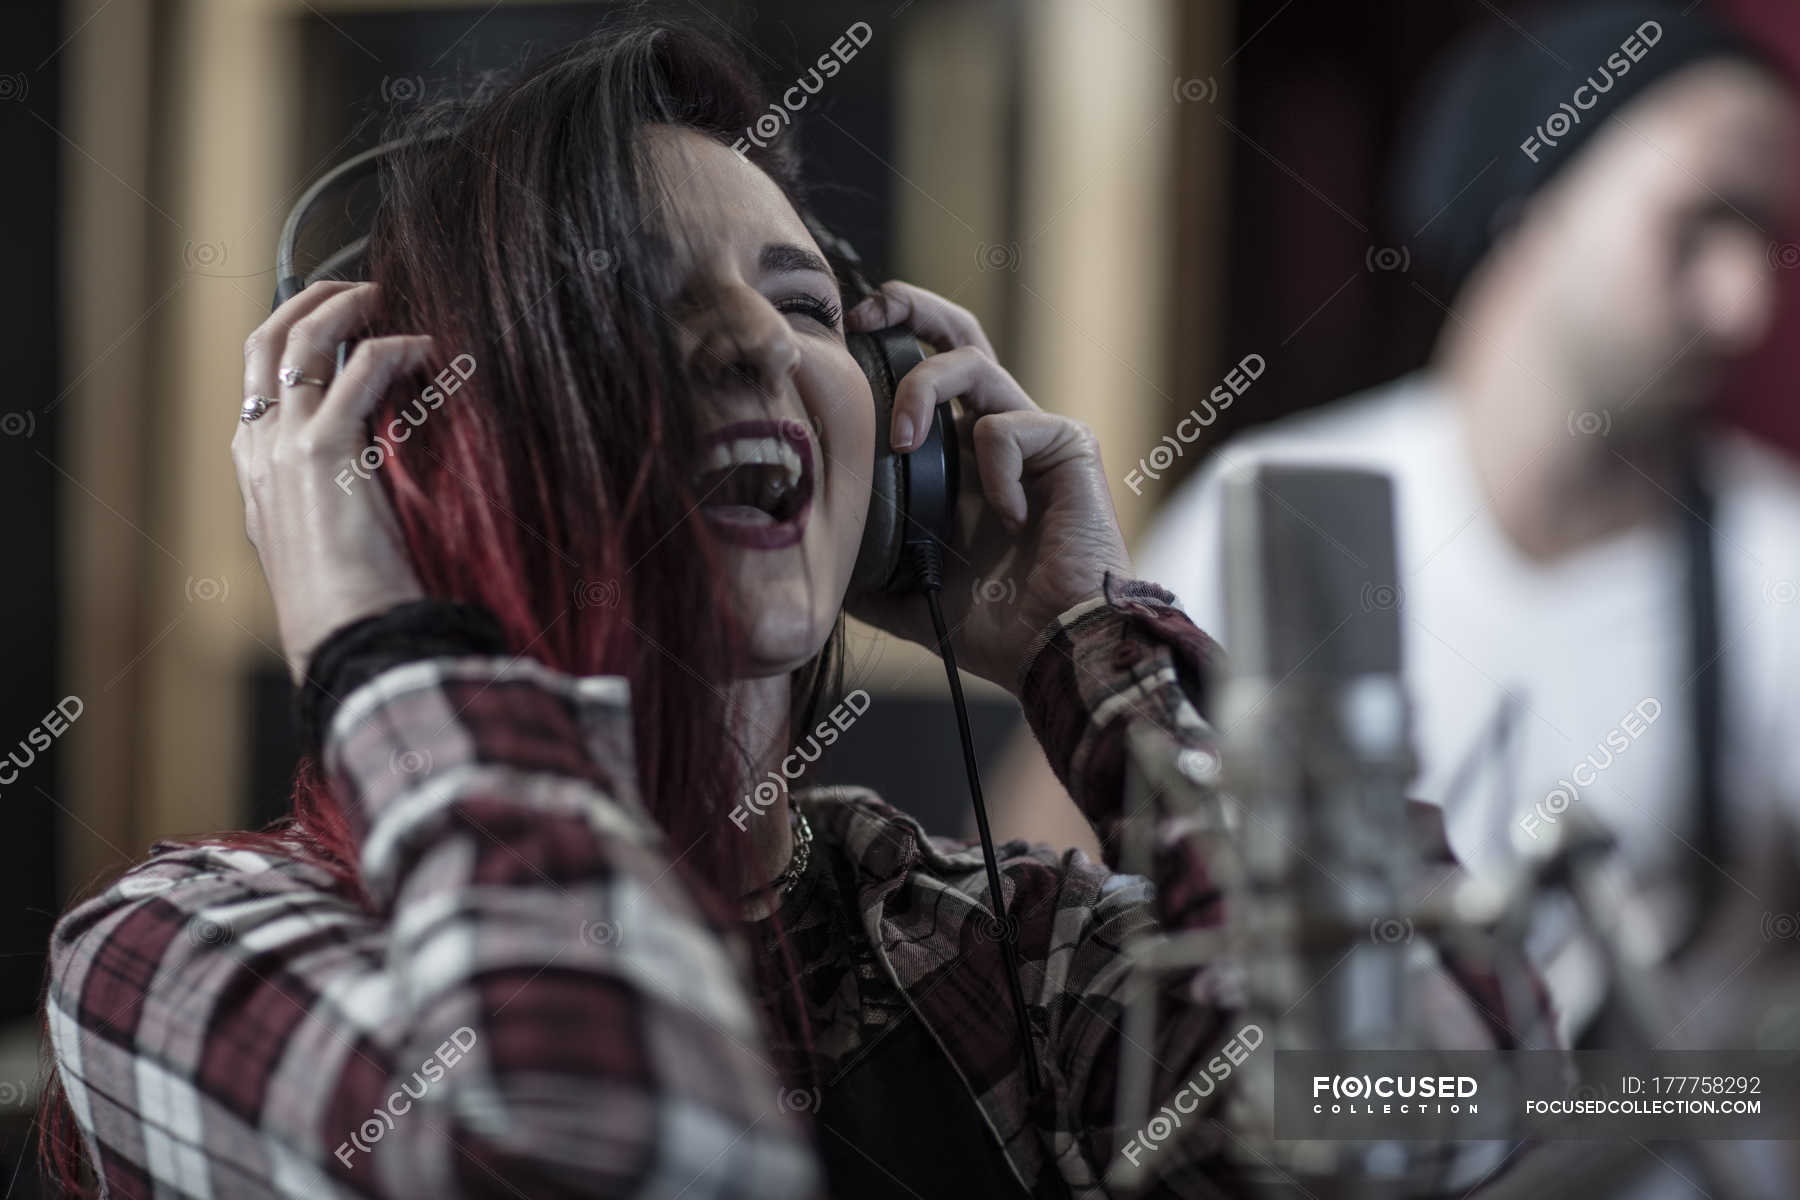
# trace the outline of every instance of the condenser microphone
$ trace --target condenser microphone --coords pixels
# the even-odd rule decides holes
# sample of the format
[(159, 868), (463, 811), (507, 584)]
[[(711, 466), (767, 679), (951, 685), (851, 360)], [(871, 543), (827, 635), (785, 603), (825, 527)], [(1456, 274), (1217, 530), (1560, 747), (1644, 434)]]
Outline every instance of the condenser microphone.
[(1397, 575), (1392, 484), (1382, 473), (1341, 467), (1260, 463), (1225, 476), (1223, 563), (1230, 672), (1217, 709), (1232, 788), (1243, 817), (1237, 899), (1227, 905), (1230, 938), (1242, 952), (1248, 1001), (1256, 1011), (1281, 1016), (1270, 1035), (1285, 1049), (1402, 1049), (1410, 1043), (1405, 958), (1414, 933), (1406, 905), (1412, 855), (1405, 790), (1414, 772), (1409, 706), (1401, 683), (1401, 614), (1404, 598)]

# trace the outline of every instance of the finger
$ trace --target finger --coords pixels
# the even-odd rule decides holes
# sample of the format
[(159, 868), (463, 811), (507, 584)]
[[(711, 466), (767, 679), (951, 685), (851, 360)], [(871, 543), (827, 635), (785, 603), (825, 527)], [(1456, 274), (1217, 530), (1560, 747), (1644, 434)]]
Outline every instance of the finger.
[(257, 524), (251, 484), (251, 456), (249, 440), (241, 429), (233, 439), (231, 450), (235, 477), (240, 491), (240, 497), (245, 509), (245, 531), (254, 546), (257, 541), (255, 530)]
[(240, 419), (231, 443), (231, 454), (235, 476), (244, 508), (244, 526), (247, 537), (253, 546), (260, 546), (260, 519), (256, 500), (260, 479), (266, 475), (271, 439), (254, 435), (250, 427), (263, 421), (272, 420), (279, 406), (275, 406), (254, 422), (245, 422)]
[(896, 389), (890, 441), (896, 450), (910, 450), (929, 424), (936, 404), (960, 396), (967, 410), (979, 414), (1024, 410), (1038, 411), (1036, 405), (1012, 377), (996, 361), (973, 347), (962, 347), (931, 356), (907, 372)]
[[(277, 379), (279, 358), (286, 346), (292, 325), (334, 296), (355, 286), (354, 282), (333, 280), (314, 283), (286, 301), (250, 333), (244, 344), (245, 364), (243, 382), (243, 397), (259, 394), (276, 398), (279, 394)], [(275, 414), (271, 412), (261, 419), (271, 419)]]
[(882, 285), (877, 294), (851, 310), (848, 323), (853, 331), (868, 331), (895, 325), (905, 325), (940, 352), (966, 346), (974, 347), (991, 358), (995, 357), (992, 346), (976, 318), (966, 309), (930, 291), (899, 280), (891, 280)]
[(283, 405), (289, 407), (289, 419), (310, 417), (322, 405), (324, 395), (337, 370), (337, 350), (339, 343), (366, 327), (380, 302), (380, 287), (373, 283), (358, 283), (331, 296), (292, 324), (281, 357), (279, 368), (297, 368), (307, 377), (326, 381), (326, 386), (305, 383), (287, 384), (278, 382)]
[(976, 422), (972, 432), (984, 497), (1015, 531), (1030, 517), (1024, 483), (1026, 477), (1093, 454), (1093, 437), (1084, 425), (1068, 418), (1039, 411), (1014, 411), (987, 415)]
[(362, 436), (362, 424), (396, 379), (428, 366), (435, 352), (435, 339), (429, 335), (389, 335), (364, 340), (358, 343), (341, 375), (333, 381), (315, 417), (315, 432), (321, 440), (343, 439), (347, 442), (359, 441)]
[(875, 294), (864, 299), (844, 313), (846, 329), (851, 332), (872, 332), (894, 323), (888, 319), (888, 298), (885, 291), (878, 289)]

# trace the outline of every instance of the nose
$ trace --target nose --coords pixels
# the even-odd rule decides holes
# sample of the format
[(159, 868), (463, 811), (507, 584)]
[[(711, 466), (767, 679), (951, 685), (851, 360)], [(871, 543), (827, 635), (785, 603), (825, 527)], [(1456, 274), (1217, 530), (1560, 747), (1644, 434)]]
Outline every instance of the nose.
[(798, 368), (801, 350), (785, 317), (766, 299), (749, 287), (732, 287), (716, 293), (694, 322), (695, 332), (688, 365), (694, 381), (720, 389), (749, 386), (770, 399), (779, 392), (782, 382)]

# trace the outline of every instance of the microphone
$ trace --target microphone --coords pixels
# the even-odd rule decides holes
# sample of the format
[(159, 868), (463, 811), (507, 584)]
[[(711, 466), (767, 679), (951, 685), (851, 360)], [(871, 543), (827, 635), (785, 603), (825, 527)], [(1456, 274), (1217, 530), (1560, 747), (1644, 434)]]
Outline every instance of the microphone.
[(1227, 771), (1242, 814), (1237, 892), (1227, 903), (1230, 940), (1245, 953), (1247, 1002), (1256, 1011), (1283, 1015), (1277, 1036), (1283, 1049), (1408, 1049), (1412, 1024), (1403, 965), (1414, 930), (1407, 905), (1412, 854), (1405, 789), (1415, 770), (1410, 709), (1401, 681), (1401, 590), (1397, 574), (1392, 484), (1382, 473), (1354, 468), (1263, 463), (1227, 475), (1223, 481), (1225, 611), (1231, 672), (1217, 706)]
[[(1223, 769), (1222, 788), (1203, 784), (1206, 764), (1183, 763), (1167, 734), (1134, 726), (1129, 747), (1121, 868), (1144, 873), (1153, 859), (1149, 819), (1157, 797), (1182, 814), (1182, 827), (1225, 899), (1222, 928), (1175, 931), (1140, 939), (1126, 951), (1137, 969), (1152, 975), (1224, 967), (1216, 985), (1268, 1045), (1231, 1079), (1238, 1096), (1228, 1116), (1249, 1157), (1288, 1181), (1303, 1175), (1323, 1188), (1359, 1179), (1383, 1195), (1417, 1194), (1406, 1174), (1423, 1166), (1418, 1148), (1398, 1144), (1310, 1143), (1302, 1150), (1273, 1140), (1274, 1051), (1418, 1049), (1405, 965), (1413, 930), (1414, 845), (1404, 790), (1415, 771), (1409, 706), (1401, 683), (1400, 609), (1391, 482), (1379, 472), (1342, 467), (1259, 463), (1222, 476), (1227, 675), (1211, 704)], [(1126, 1007), (1116, 1120), (1122, 1129), (1143, 1128), (1161, 1101), (1151, 1095), (1155, 1064), (1136, 1048), (1157, 1045), (1157, 988), (1143, 987)], [(1128, 1194), (1145, 1188), (1158, 1168), (1124, 1152), (1108, 1169), (1108, 1183)], [(1378, 1180), (1363, 1179), (1376, 1162)]]

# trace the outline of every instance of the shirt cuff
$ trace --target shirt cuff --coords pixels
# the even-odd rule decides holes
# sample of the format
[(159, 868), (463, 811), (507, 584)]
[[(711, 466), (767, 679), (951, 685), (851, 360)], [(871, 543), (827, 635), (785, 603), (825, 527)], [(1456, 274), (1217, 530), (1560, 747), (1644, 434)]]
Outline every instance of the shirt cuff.
[(1118, 576), (1109, 571), (1104, 575), (1101, 592), (1070, 607), (1037, 633), (1029, 644), (1015, 677), (1014, 695), (1025, 695), (1025, 686), (1042, 651), (1063, 630), (1072, 629), (1091, 613), (1128, 603), (1139, 603), (1159, 605), (1179, 610), (1179, 602), (1174, 594), (1162, 586), (1151, 581)]
[(349, 623), (330, 634), (313, 653), (305, 679), (294, 695), (294, 717), (303, 752), (317, 759), (322, 755), (324, 735), (342, 699), (383, 671), (403, 663), (440, 656), (504, 654), (506, 641), (497, 619), (483, 606), (436, 599), (424, 599), (399, 604), (381, 613)]

